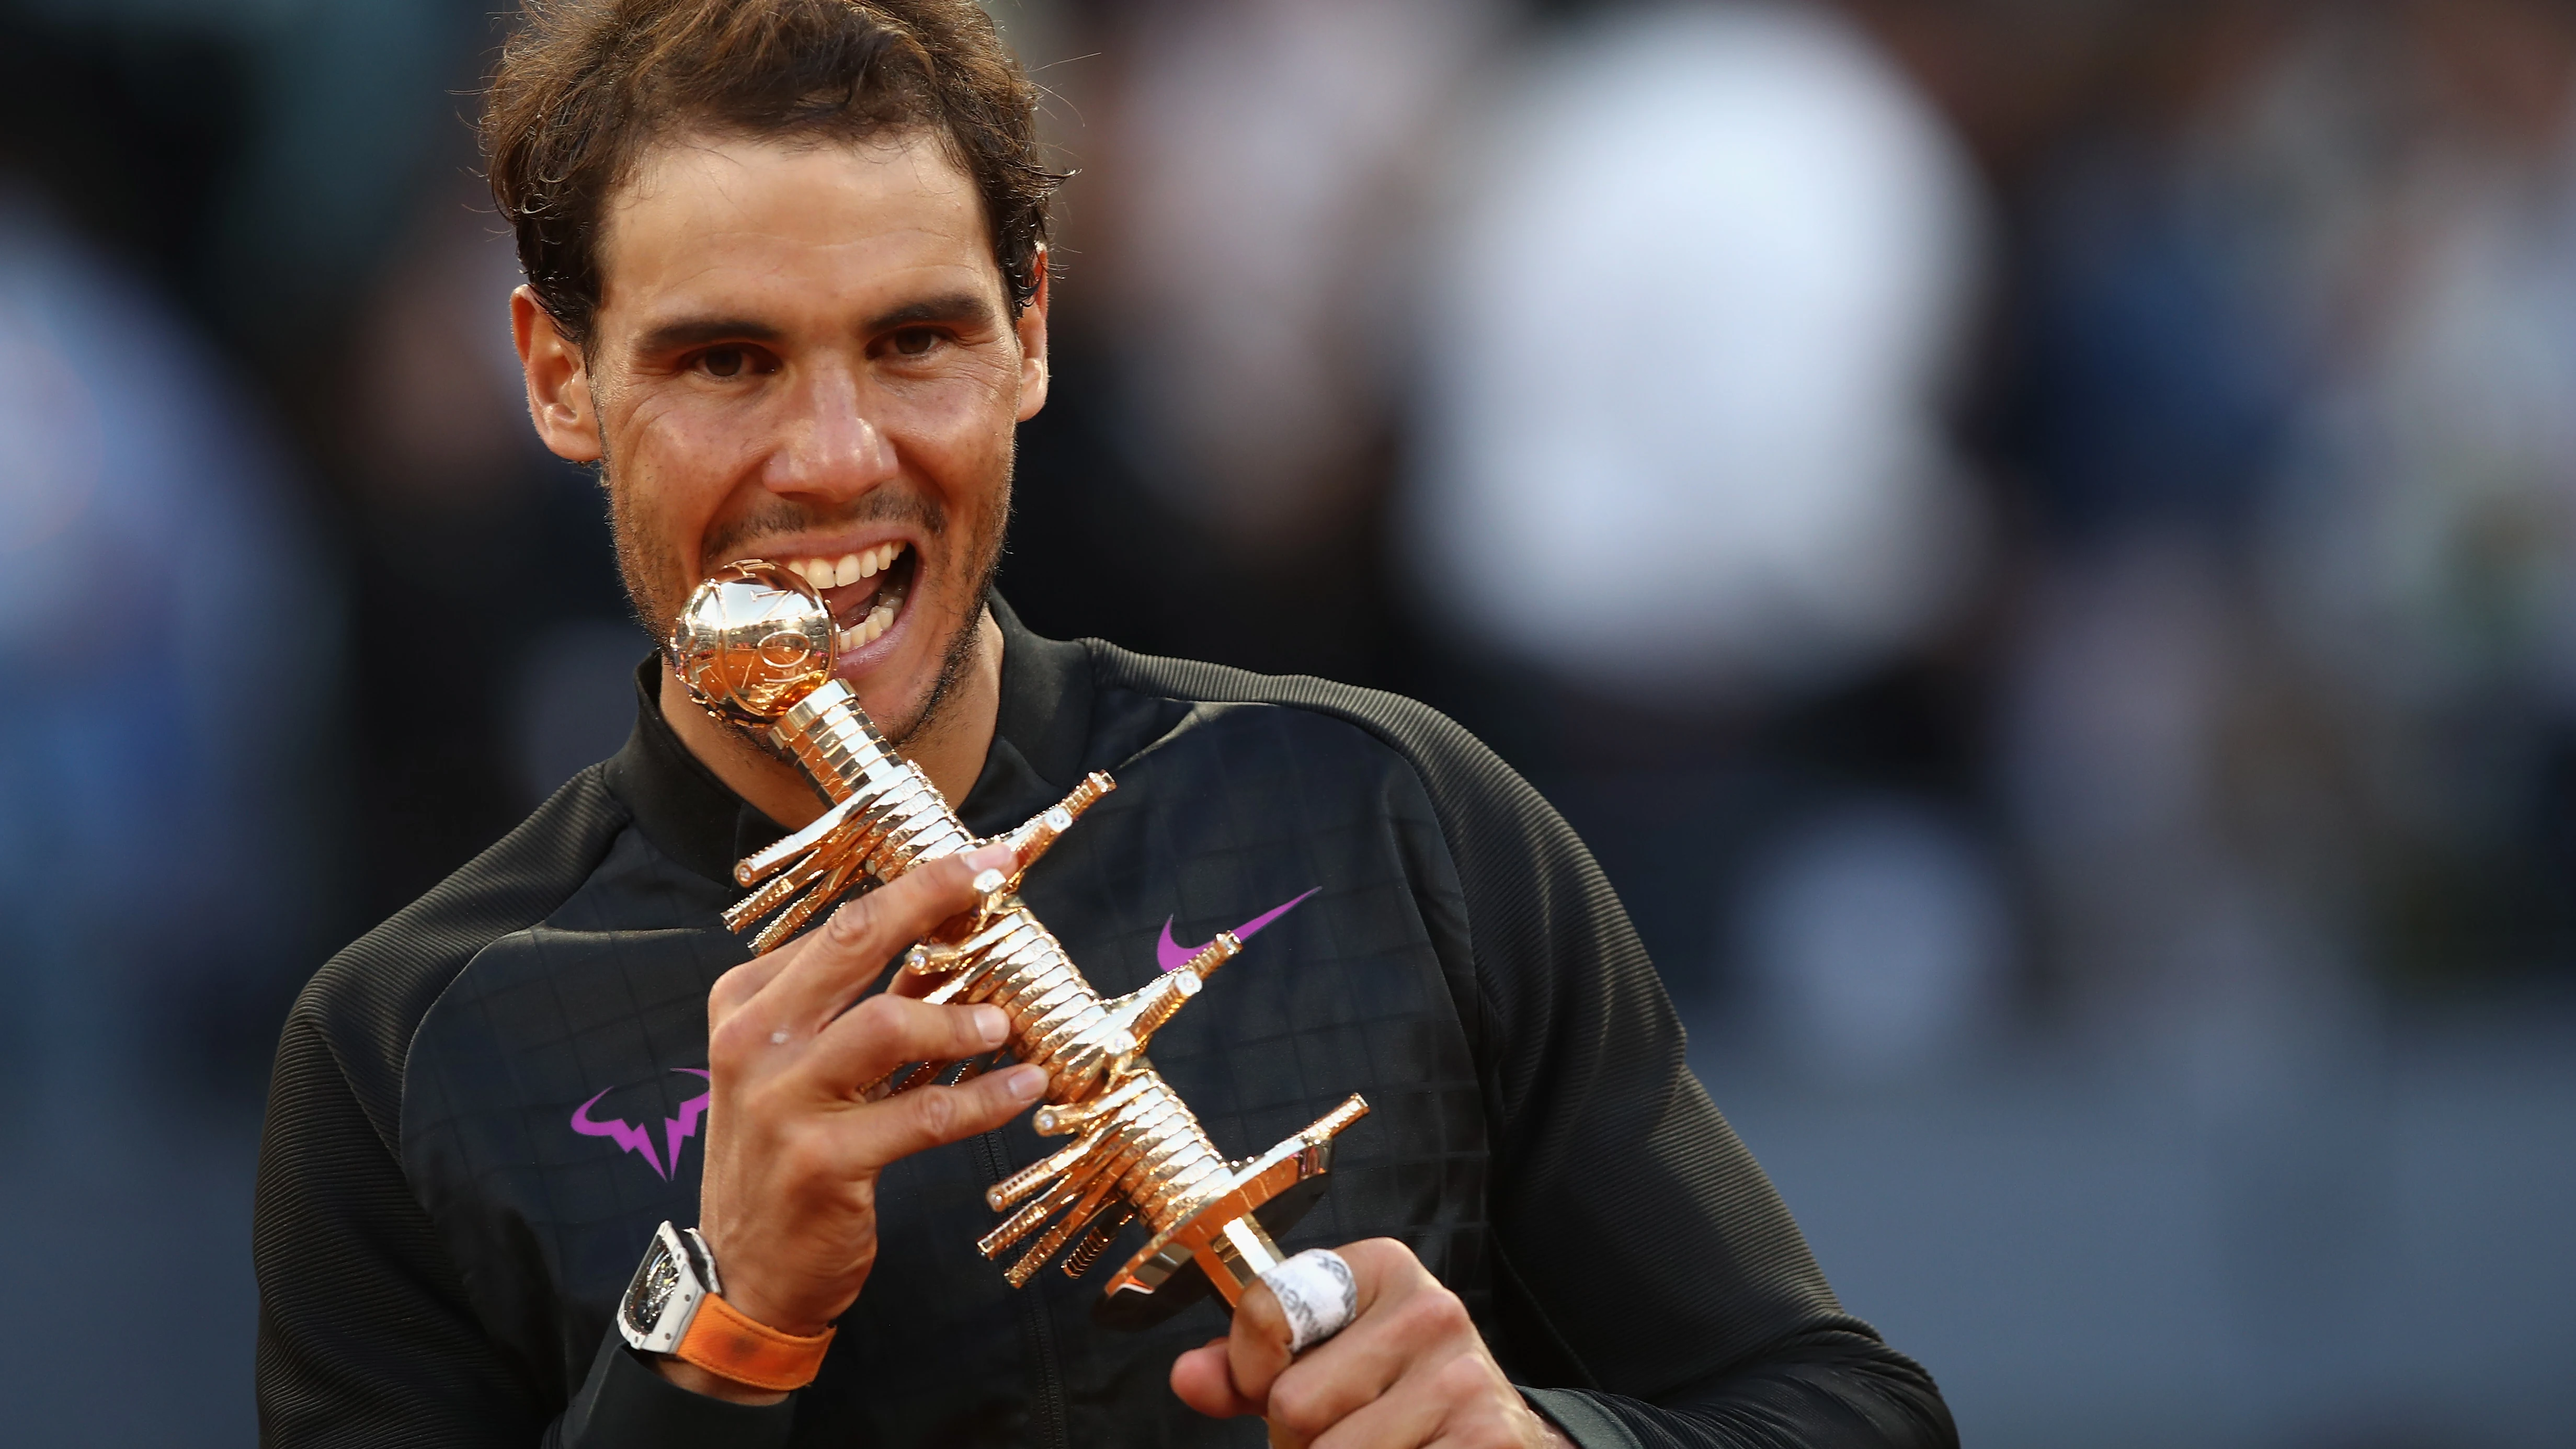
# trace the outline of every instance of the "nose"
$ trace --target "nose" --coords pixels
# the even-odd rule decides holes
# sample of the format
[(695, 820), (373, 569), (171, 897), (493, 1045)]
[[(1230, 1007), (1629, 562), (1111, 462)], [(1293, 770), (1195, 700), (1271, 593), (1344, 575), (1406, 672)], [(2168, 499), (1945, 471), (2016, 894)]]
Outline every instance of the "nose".
[(845, 367), (826, 365), (807, 370), (804, 385), (789, 398), (790, 411), (778, 445), (764, 468), (761, 481), (773, 494), (846, 502), (898, 476), (895, 449), (869, 415), (861, 380)]

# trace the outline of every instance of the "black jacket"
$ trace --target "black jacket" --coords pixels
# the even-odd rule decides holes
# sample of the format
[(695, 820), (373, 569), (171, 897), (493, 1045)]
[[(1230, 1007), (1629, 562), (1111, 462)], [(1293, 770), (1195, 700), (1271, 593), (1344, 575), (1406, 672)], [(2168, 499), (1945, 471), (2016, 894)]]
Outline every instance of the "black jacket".
[[(1382, 694), (1035, 638), (998, 606), (1006, 637), (998, 737), (961, 814), (980, 833), (1015, 826), (1096, 768), (1120, 782), (1028, 877), (1023, 895), (1105, 994), (1145, 984), (1167, 942), (1192, 947), (1291, 901), (1154, 1041), (1153, 1059), (1228, 1154), (1264, 1149), (1356, 1090), (1374, 1111), (1341, 1137), (1329, 1190), (1285, 1248), (1397, 1236), (1465, 1300), (1513, 1380), (1584, 1445), (1954, 1445), (1952, 1422), (1927, 1375), (1840, 1309), (1776, 1194), (1685, 1067), (1682, 1030), (1620, 905), (1576, 837), (1529, 787), (1459, 728), (1424, 707)], [(1173, 1357), (1223, 1330), (1219, 1309), (1203, 1304), (1142, 1335), (1103, 1331), (1087, 1316), (1106, 1266), (1077, 1283), (1050, 1269), (1016, 1292), (972, 1245), (993, 1223), (982, 1190), (1046, 1150), (1024, 1123), (897, 1164), (879, 1185), (881, 1257), (814, 1384), (772, 1409), (731, 1406), (672, 1388), (623, 1348), (609, 1314), (657, 1222), (696, 1217), (708, 985), (747, 952), (719, 923), (733, 860), (780, 834), (679, 746), (646, 690), (631, 742), (566, 785), (507, 838), (326, 965), (295, 1005), (279, 1047), (260, 1171), (254, 1248), (262, 1294), (257, 1383), (272, 1445), (1259, 1445), (1259, 1423), (1202, 1420), (1167, 1389)]]

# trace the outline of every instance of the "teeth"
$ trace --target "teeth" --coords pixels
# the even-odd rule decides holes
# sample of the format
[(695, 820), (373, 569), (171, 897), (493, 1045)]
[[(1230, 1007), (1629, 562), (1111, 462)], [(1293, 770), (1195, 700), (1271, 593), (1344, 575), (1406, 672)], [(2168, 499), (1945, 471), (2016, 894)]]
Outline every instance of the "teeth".
[(879, 603), (860, 623), (839, 631), (836, 640), (836, 648), (842, 652), (852, 651), (865, 646), (885, 634), (892, 626), (897, 611), (894, 602)]
[(834, 559), (819, 557), (787, 561), (782, 565), (817, 589), (829, 589), (856, 583), (882, 573), (904, 554), (906, 545), (897, 540)]

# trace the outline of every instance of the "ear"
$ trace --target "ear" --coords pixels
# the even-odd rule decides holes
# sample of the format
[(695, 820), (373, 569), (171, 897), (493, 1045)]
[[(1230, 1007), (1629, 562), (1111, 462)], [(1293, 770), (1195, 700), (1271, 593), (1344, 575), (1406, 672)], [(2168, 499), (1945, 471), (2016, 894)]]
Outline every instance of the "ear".
[(1034, 417), (1043, 407), (1048, 394), (1047, 319), (1049, 300), (1049, 254), (1041, 247), (1035, 260), (1036, 292), (1014, 321), (1021, 353), (1018, 420), (1024, 422)]
[(602, 457), (601, 437), (584, 352), (563, 335), (552, 316), (529, 286), (521, 285), (510, 295), (513, 337), (523, 369), (531, 418), (539, 437), (548, 449), (568, 461), (591, 462)]

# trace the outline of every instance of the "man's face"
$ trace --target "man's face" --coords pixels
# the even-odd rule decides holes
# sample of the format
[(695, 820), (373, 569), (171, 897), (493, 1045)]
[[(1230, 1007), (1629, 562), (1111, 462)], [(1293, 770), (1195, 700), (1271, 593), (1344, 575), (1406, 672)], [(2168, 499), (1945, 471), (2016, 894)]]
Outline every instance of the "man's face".
[[(782, 562), (821, 588), (840, 632), (835, 667), (883, 730), (900, 740), (920, 728), (968, 657), (1007, 517), (1015, 422), (1034, 414), (1044, 398), (1044, 297), (1013, 319), (977, 191), (934, 138), (917, 133), (858, 145), (699, 137), (656, 146), (606, 212), (599, 258), (604, 286), (588, 347), (581, 351), (625, 581), (642, 615), (658, 625), (673, 618), (695, 583), (725, 562), (756, 557)], [(539, 427), (559, 453), (583, 456), (579, 427), (567, 448), (540, 408)]]

